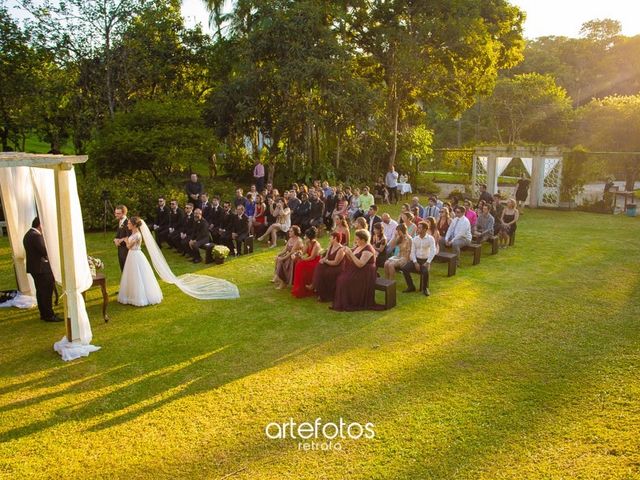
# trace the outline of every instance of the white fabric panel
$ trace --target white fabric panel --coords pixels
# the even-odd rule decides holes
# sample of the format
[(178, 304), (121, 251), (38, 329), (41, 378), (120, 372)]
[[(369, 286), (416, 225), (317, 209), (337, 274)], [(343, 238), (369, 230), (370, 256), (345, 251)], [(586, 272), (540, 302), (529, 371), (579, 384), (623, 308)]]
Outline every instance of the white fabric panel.
[(531, 158), (521, 158), (522, 162), (530, 177), (532, 176), (533, 159)]
[(496, 179), (502, 174), (512, 160), (512, 157), (499, 157), (497, 158), (496, 169)]
[(32, 278), (26, 272), (26, 257), (23, 245), (23, 237), (31, 227), (31, 223), (37, 214), (33, 197), (33, 192), (29, 167), (6, 167), (0, 169), (0, 185), (5, 212), (8, 232), (13, 250), (14, 261), (19, 290), (24, 294), (35, 294), (35, 289)]
[(191, 274), (187, 274), (176, 277), (171, 270), (156, 243), (147, 225), (143, 221), (140, 231), (142, 235), (154, 268), (162, 280), (170, 284), (174, 284), (183, 292), (195, 298), (204, 300), (215, 299), (230, 299), (239, 297), (239, 292), (236, 285), (225, 280), (203, 275)]
[(57, 218), (54, 171), (50, 169), (38, 168), (30, 168), (32, 183), (32, 190), (37, 206), (50, 265), (55, 279), (58, 284), (62, 283), (59, 249), (58, 225)]

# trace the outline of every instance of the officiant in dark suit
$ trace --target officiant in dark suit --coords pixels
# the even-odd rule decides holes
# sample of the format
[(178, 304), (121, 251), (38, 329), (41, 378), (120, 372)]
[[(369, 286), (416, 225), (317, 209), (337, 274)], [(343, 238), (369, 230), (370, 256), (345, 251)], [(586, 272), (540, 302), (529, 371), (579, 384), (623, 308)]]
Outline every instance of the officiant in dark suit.
[(126, 243), (126, 238), (130, 236), (131, 232), (128, 228), (127, 207), (123, 205), (118, 205), (115, 209), (114, 214), (118, 222), (114, 243), (118, 248), (118, 258), (121, 271), (123, 271), (127, 256), (128, 250)]
[(64, 320), (53, 313), (52, 298), (55, 285), (55, 281), (50, 265), (39, 218), (37, 216), (32, 223), (32, 227), (26, 234), (23, 240), (23, 244), (26, 254), (26, 271), (32, 276), (35, 286), (37, 303), (41, 319), (48, 322), (59, 322)]

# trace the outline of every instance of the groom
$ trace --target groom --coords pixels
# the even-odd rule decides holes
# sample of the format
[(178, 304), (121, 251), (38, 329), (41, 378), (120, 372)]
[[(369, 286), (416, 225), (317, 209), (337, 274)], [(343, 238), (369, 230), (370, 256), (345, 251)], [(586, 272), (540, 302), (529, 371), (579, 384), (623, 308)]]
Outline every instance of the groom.
[(118, 248), (118, 257), (121, 271), (123, 271), (127, 256), (128, 250), (126, 243), (126, 238), (130, 236), (131, 232), (127, 227), (128, 220), (126, 216), (128, 211), (126, 206), (122, 205), (118, 205), (115, 209), (114, 214), (119, 223), (116, 231), (116, 235), (114, 239), (114, 243)]

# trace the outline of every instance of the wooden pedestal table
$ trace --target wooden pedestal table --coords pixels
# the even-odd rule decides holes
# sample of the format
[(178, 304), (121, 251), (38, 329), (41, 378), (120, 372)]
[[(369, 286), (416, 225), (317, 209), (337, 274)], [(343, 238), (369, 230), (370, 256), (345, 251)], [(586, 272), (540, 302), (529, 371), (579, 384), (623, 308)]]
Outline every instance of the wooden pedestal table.
[[(97, 273), (93, 278), (93, 282), (90, 288), (100, 287), (102, 292), (103, 300), (102, 312), (105, 323), (109, 321), (109, 318), (106, 312), (108, 304), (108, 295), (106, 285), (106, 279), (105, 275), (101, 273)], [(86, 301), (86, 292), (83, 292), (83, 297)]]

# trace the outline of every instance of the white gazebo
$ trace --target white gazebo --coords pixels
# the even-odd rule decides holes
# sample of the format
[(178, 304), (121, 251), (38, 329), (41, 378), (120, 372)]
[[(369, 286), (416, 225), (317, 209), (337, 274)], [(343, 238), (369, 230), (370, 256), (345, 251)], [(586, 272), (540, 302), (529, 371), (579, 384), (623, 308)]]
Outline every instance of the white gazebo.
[(65, 361), (84, 356), (100, 348), (91, 345), (92, 333), (82, 293), (91, 287), (92, 279), (88, 264), (82, 218), (74, 168), (74, 164), (87, 162), (87, 156), (46, 155), (6, 152), (0, 154), (0, 190), (15, 269), (18, 290), (24, 295), (34, 296), (33, 282), (26, 272), (25, 253), (23, 246), (23, 237), (28, 230), (34, 217), (39, 214), (51, 266), (57, 283), (62, 286), (66, 329), (66, 336), (54, 345), (54, 349), (59, 352)]
[(524, 146), (500, 145), (475, 147), (473, 155), (472, 183), (474, 194), (479, 195), (479, 186), (486, 183), (488, 192), (496, 193), (498, 189), (498, 178), (504, 171), (513, 159), (520, 159), (531, 178), (530, 192), (527, 204), (532, 207), (558, 207), (560, 199), (560, 190), (562, 174), (562, 164), (563, 152), (560, 148), (553, 146)]

